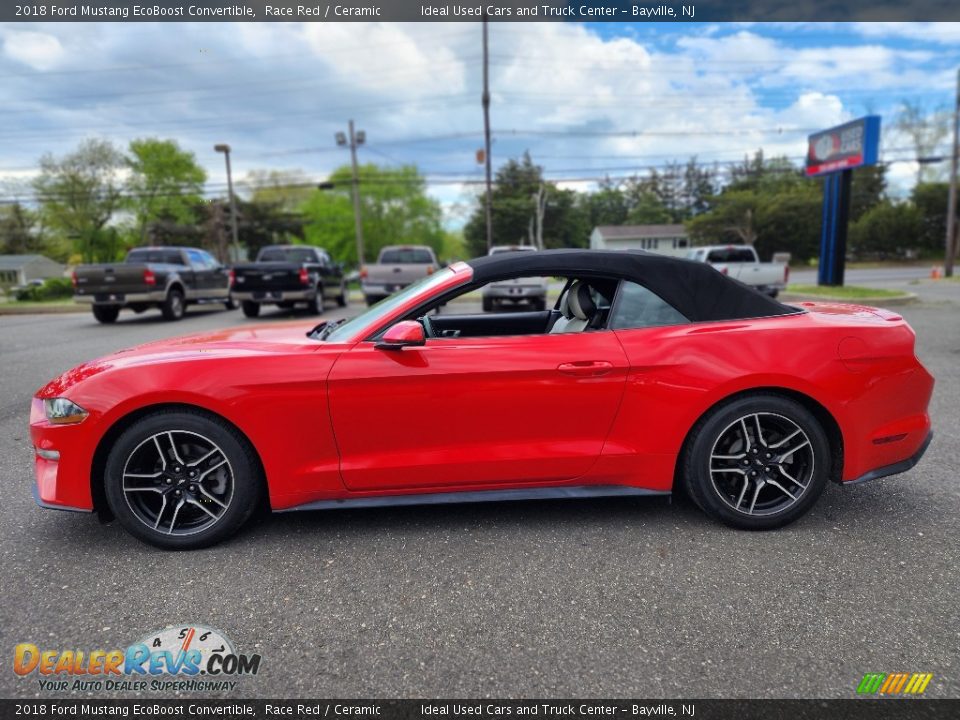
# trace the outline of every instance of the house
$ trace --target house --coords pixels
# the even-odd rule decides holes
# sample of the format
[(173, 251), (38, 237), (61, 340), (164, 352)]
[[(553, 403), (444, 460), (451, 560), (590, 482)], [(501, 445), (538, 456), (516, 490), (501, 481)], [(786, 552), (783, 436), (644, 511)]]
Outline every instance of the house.
[(590, 236), (590, 248), (621, 250), (640, 249), (671, 256), (685, 256), (690, 243), (685, 227), (681, 224), (664, 224), (660, 225), (596, 226)]
[(8, 287), (25, 285), (32, 280), (60, 277), (64, 275), (64, 266), (44, 256), (35, 254), (23, 255), (0, 255), (0, 286)]

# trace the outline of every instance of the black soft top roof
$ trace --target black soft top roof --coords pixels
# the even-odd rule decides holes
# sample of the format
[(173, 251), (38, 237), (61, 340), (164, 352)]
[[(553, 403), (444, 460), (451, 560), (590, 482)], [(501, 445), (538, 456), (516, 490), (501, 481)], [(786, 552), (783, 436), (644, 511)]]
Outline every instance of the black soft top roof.
[(473, 283), (482, 284), (519, 275), (582, 277), (614, 277), (633, 281), (648, 288), (692, 321), (720, 321), (764, 317), (797, 313), (798, 309), (784, 305), (740, 282), (727, 277), (706, 263), (665, 256), (638, 250), (623, 251), (562, 249), (536, 252), (503, 252), (466, 261), (473, 269)]

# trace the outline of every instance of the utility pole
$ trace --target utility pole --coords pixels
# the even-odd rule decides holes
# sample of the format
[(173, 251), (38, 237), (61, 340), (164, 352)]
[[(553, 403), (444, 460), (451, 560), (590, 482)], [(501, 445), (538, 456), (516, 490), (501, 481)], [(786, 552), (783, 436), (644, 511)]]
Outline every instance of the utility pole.
[(227, 144), (218, 144), (213, 147), (216, 152), (222, 152), (225, 156), (226, 169), (231, 215), (232, 240), (235, 258), (236, 263), (241, 261), (240, 248), (238, 238), (238, 229), (236, 203), (232, 182), (232, 177), (230, 157), (231, 147)]
[(349, 146), (351, 153), (352, 175), (352, 195), (355, 219), (356, 250), (358, 263), (361, 267), (365, 262), (359, 187), (359, 174), (357, 156), (357, 147), (365, 142), (365, 132), (361, 130), (355, 132), (354, 122), (351, 118), (348, 124), (349, 136), (339, 131), (335, 136), (338, 147)]
[(945, 248), (946, 247), (944, 274), (947, 278), (953, 276), (954, 264), (957, 252), (957, 222), (958, 164), (960, 160), (960, 69), (957, 71), (957, 90), (954, 114), (954, 125), (953, 146), (951, 156), (951, 170), (947, 212)]
[(492, 174), (490, 121), (489, 114), (490, 104), (489, 81), (488, 23), (488, 17), (485, 13), (482, 24), (483, 36), (483, 88), (482, 101), (484, 117), (486, 192), (485, 199), (486, 233), (487, 253), (491, 250), (493, 244), (492, 221)]

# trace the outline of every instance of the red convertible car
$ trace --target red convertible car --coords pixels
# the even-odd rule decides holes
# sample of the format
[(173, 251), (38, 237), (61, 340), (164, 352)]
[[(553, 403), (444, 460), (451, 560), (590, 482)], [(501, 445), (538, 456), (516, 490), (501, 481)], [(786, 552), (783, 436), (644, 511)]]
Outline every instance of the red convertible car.
[[(750, 529), (778, 528), (809, 510), (829, 480), (850, 484), (908, 470), (919, 460), (932, 437), (927, 409), (934, 381), (914, 355), (914, 332), (898, 314), (868, 307), (820, 303), (782, 304), (700, 263), (643, 253), (561, 250), (532, 253), (504, 253), (449, 266), (347, 321), (242, 327), (147, 344), (83, 364), (49, 383), (36, 394), (31, 415), (38, 504), (117, 518), (135, 537), (165, 548), (196, 548), (234, 534), (259, 507), (278, 511), (417, 503), (666, 494), (681, 486), (708, 515), (735, 527)], [(550, 278), (563, 288), (552, 309), (506, 314), (458, 314), (458, 300), (478, 299), (484, 285), (514, 278)]]

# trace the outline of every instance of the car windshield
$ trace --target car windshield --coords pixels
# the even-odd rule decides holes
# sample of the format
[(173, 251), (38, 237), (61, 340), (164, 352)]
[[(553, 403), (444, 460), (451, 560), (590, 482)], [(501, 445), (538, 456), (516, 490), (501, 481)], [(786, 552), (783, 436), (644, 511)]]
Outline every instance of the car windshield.
[(384, 249), (380, 256), (380, 263), (385, 264), (430, 264), (434, 262), (430, 252), (425, 249), (409, 248)]
[(312, 335), (318, 339), (333, 342), (347, 341), (353, 339), (361, 331), (376, 324), (406, 302), (411, 297), (426, 292), (444, 283), (453, 273), (451, 269), (445, 268), (414, 283), (398, 293), (388, 297), (372, 306), (365, 312), (351, 319), (333, 326), (325, 326), (318, 335)]
[(315, 255), (313, 250), (309, 248), (271, 248), (262, 250), (258, 258), (258, 262), (287, 262), (300, 263), (315, 261)]

